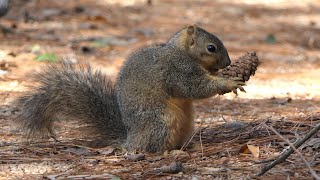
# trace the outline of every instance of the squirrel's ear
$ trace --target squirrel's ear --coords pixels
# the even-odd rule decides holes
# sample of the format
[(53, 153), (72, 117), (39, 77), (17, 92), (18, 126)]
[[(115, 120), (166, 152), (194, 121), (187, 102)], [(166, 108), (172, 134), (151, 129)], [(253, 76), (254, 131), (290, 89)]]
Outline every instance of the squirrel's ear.
[(187, 31), (188, 35), (191, 35), (195, 33), (197, 26), (198, 25), (190, 25), (189, 27), (188, 25)]
[(195, 38), (196, 37), (197, 25), (191, 25), (187, 27), (188, 41), (188, 43), (190, 46), (194, 44)]

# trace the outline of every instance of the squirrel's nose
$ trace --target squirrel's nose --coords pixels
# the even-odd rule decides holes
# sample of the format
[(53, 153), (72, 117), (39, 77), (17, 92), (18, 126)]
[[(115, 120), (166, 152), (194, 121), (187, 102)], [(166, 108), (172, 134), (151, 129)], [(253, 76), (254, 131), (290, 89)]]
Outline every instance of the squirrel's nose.
[(228, 55), (228, 59), (226, 65), (227, 66), (229, 66), (231, 63), (231, 61)]
[(231, 63), (231, 61), (228, 55), (229, 54), (227, 54), (224, 59), (224, 68), (230, 65)]

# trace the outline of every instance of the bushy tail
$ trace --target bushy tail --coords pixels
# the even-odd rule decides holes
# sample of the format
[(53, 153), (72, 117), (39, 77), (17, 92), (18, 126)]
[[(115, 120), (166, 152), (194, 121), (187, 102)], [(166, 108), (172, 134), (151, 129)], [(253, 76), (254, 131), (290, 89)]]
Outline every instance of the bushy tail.
[(87, 123), (95, 128), (97, 132), (108, 140), (115, 141), (124, 140), (126, 137), (126, 131), (122, 122), (114, 90), (114, 86), (111, 81), (104, 76), (100, 71), (93, 71), (89, 65), (76, 65), (67, 61), (62, 63), (47, 65), (41, 73), (35, 75), (35, 79), (39, 84), (31, 89), (28, 93), (17, 100), (16, 103), (17, 107), (21, 109), (21, 114), (19, 114), (16, 120), (27, 133), (29, 137), (40, 136), (54, 136), (53, 123), (56, 118), (57, 120), (57, 115), (63, 115), (66, 119), (73, 118), (79, 119)]

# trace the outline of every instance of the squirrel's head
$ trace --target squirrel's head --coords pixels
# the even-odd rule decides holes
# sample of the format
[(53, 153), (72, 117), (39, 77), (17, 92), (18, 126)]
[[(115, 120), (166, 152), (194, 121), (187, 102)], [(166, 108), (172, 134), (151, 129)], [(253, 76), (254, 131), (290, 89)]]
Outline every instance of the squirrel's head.
[(222, 69), (230, 65), (231, 61), (227, 51), (223, 44), (217, 37), (201, 28), (196, 25), (192, 25), (182, 30), (180, 38), (180, 45), (185, 45), (182, 47), (186, 48), (189, 53), (197, 58), (202, 66), (209, 71), (212, 72), (218, 71), (218, 69)]

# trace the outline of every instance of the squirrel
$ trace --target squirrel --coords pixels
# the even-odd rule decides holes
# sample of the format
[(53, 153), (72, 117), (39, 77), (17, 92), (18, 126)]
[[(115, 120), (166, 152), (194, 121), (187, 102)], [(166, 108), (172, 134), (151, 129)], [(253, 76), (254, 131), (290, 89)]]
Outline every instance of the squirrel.
[(127, 59), (121, 69), (115, 83), (110, 80), (99, 70), (94, 70), (88, 65), (76, 65), (69, 62), (53, 63), (46, 66), (42, 71), (34, 76), (40, 84), (24, 95), (19, 98), (16, 102), (21, 111), (16, 120), (23, 130), (27, 131), (28, 136), (45, 136), (54, 137), (53, 123), (59, 115), (69, 118), (76, 118), (82, 120), (92, 126), (97, 130), (96, 136), (100, 136), (111, 145), (119, 145), (128, 151), (135, 150), (150, 152), (162, 152), (179, 148), (189, 139), (194, 130), (194, 117), (193, 100), (207, 98), (219, 94), (224, 94), (238, 89), (242, 91), (245, 84), (241, 78), (227, 78), (215, 76), (213, 73), (230, 65), (231, 61), (224, 45), (217, 37), (196, 25), (191, 25), (184, 28), (175, 34), (164, 44), (152, 45), (133, 52)]

